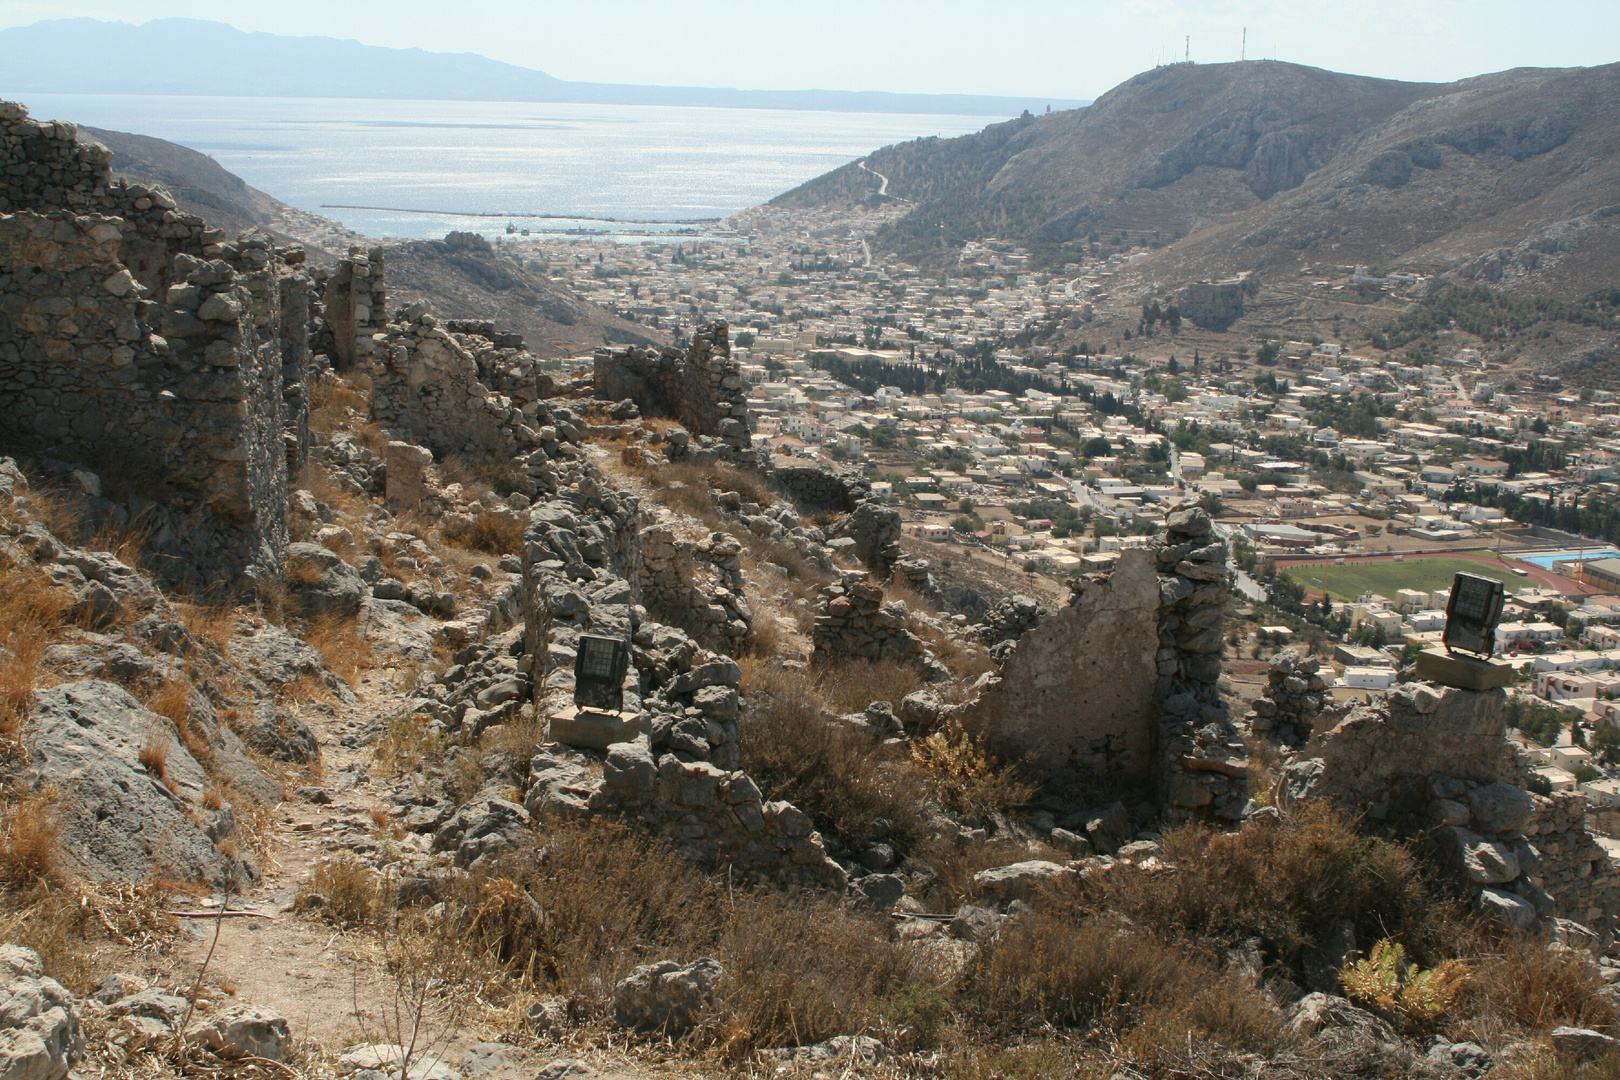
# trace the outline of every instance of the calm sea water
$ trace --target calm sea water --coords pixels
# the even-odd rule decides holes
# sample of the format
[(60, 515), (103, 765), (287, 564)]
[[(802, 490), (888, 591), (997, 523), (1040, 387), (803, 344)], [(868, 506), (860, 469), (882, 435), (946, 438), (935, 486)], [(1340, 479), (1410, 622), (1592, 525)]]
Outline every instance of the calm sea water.
[[(448, 217), (391, 210), (331, 209), (336, 204), (475, 214), (559, 214), (664, 221), (723, 217), (761, 202), (882, 145), (927, 135), (953, 136), (980, 129), (993, 117), (533, 103), (22, 94), (34, 116), (159, 137), (202, 151), (252, 185), (298, 208), (315, 211), (372, 236), (435, 237), (457, 227), (504, 233), (508, 219)], [(512, 219), (519, 227), (558, 229), (584, 223)]]

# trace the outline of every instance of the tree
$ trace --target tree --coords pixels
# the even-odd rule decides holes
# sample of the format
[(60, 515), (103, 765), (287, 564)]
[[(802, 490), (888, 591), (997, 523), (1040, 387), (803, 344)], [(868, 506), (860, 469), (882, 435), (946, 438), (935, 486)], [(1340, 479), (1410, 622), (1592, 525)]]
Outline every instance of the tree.
[(1275, 364), (1282, 351), (1282, 344), (1273, 338), (1265, 342), (1258, 350), (1255, 357), (1257, 363), (1267, 367)]
[(1592, 748), (1604, 762), (1611, 764), (1620, 759), (1620, 727), (1612, 724), (1601, 724), (1590, 739)]
[(1164, 381), (1161, 391), (1168, 402), (1174, 403), (1184, 401), (1188, 398), (1188, 392), (1186, 386), (1178, 379), (1172, 378)]
[(1207, 491), (1200, 497), (1198, 505), (1212, 517), (1218, 517), (1224, 507), (1220, 494), (1214, 491)]

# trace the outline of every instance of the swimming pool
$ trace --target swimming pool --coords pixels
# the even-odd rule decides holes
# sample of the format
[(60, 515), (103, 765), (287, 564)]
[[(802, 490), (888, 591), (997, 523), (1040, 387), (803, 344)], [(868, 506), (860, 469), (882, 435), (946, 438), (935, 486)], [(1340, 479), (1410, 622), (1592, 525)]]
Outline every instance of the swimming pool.
[(1554, 562), (1583, 558), (1587, 561), (1620, 556), (1620, 552), (1611, 547), (1593, 547), (1584, 549), (1571, 548), (1553, 552), (1517, 557), (1522, 561), (1531, 563), (1550, 570)]

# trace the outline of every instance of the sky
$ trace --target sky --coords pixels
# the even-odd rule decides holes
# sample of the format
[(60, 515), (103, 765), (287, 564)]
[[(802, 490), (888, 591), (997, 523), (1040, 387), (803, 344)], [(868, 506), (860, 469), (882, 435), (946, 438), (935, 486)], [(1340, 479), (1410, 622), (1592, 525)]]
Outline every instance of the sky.
[(1620, 3), (1615, 0), (1429, 0), (1400, 4), (1328, 0), (646, 0), (166, 0), (0, 0), (0, 29), (45, 19), (84, 16), (138, 23), (154, 18), (185, 17), (222, 21), (244, 30), (351, 38), (369, 45), (476, 53), (569, 80), (758, 89), (840, 89), (1092, 98), (1140, 71), (1184, 56), (1203, 63), (1238, 60), (1245, 26), (1248, 58), (1285, 60), (1357, 74), (1420, 81), (1444, 81), (1520, 66), (1588, 66), (1620, 61)]

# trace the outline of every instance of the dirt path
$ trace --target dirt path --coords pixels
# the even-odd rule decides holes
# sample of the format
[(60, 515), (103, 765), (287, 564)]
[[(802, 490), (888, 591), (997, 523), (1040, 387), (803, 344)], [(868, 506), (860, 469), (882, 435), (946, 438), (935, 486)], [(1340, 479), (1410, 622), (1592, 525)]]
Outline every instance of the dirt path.
[[(361, 1038), (361, 1022), (355, 1017), (357, 999), (367, 1014), (392, 991), (392, 984), (378, 970), (376, 949), (362, 934), (346, 932), (291, 911), (298, 890), (307, 885), (318, 858), (340, 852), (343, 839), (376, 832), (370, 811), (390, 809), (386, 785), (369, 777), (373, 748), (347, 749), (340, 740), (398, 709), (400, 698), (382, 671), (362, 676), (359, 705), (332, 710), (308, 707), (296, 710), (322, 743), (321, 779), (302, 771), (284, 777), (288, 800), (275, 808), (262, 879), (231, 906), (266, 913), (267, 919), (225, 919), (208, 972), (209, 982), (234, 988), (237, 999), (277, 1010), (288, 1018), (296, 1034), (333, 1049)], [(183, 920), (187, 935), (180, 954), (183, 965), (193, 971), (205, 960), (213, 937), (213, 920)], [(302, 786), (325, 787), (333, 800), (326, 805), (312, 803), (294, 794)]]

